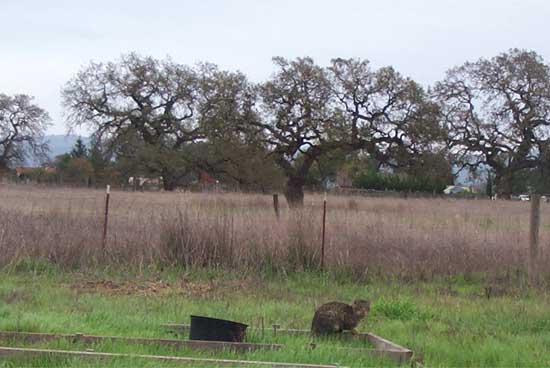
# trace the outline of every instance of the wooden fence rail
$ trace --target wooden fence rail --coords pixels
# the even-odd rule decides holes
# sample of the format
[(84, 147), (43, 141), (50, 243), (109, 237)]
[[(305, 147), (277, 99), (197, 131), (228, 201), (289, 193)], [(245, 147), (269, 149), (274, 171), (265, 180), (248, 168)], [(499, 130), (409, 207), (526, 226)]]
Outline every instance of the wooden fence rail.
[(75, 357), (89, 359), (105, 359), (122, 358), (141, 359), (177, 363), (181, 363), (186, 365), (211, 364), (218, 366), (240, 367), (241, 366), (264, 366), (278, 368), (334, 368), (338, 366), (332, 365), (300, 364), (298, 363), (272, 362), (239, 360), (221, 359), (190, 357), (164, 356), (154, 355), (133, 354), (78, 351), (43, 349), (8, 347), (4, 347), (0, 346), (0, 357), (8, 357), (20, 355), (27, 356), (48, 356)]
[[(376, 357), (387, 357), (400, 364), (408, 363), (411, 359), (413, 355), (413, 351), (372, 333), (363, 333), (353, 334), (345, 330), (340, 337), (344, 339), (361, 340), (370, 343), (375, 349), (347, 348), (338, 348), (338, 350), (347, 350), (351, 352), (361, 352)], [(311, 331), (298, 329), (281, 329), (279, 325), (273, 325), (273, 334), (289, 335), (294, 336), (311, 336)], [(165, 330), (185, 334), (189, 333), (190, 329), (190, 325), (182, 324), (167, 323), (161, 325)], [(254, 328), (248, 328), (251, 330), (259, 330)]]
[(258, 350), (279, 350), (284, 346), (277, 344), (262, 344), (233, 342), (211, 341), (188, 340), (170, 339), (154, 338), (132, 337), (104, 336), (86, 335), (80, 333), (72, 334), (58, 334), (44, 333), (22, 332), (0, 331), (0, 339), (22, 341), (28, 343), (33, 343), (47, 341), (52, 341), (62, 339), (68, 340), (75, 343), (80, 342), (91, 344), (105, 342), (117, 342), (129, 344), (154, 345), (160, 345), (178, 348), (182, 347), (198, 350), (222, 350), (226, 349), (243, 352)]

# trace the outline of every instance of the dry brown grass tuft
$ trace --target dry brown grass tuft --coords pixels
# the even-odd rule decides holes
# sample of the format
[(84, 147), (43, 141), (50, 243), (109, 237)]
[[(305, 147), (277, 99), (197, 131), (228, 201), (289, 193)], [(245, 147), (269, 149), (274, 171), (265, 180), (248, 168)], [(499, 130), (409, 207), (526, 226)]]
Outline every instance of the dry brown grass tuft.
[[(283, 206), (280, 221), (275, 218), (270, 196), (233, 194), (169, 193), (140, 193), (112, 192), (106, 258), (102, 255), (101, 240), (104, 192), (82, 189), (48, 189), (26, 186), (3, 186), (0, 192), (0, 265), (12, 264), (22, 259), (45, 259), (64, 268), (95, 267), (99, 266), (166, 267), (174, 266), (231, 268), (246, 271), (292, 272), (317, 267), (319, 260), (322, 196), (307, 195), (304, 210), (291, 211)], [(359, 275), (395, 275), (407, 278), (430, 278), (436, 275), (469, 274), (482, 271), (489, 274), (512, 273), (524, 268), (527, 252), (529, 203), (481, 200), (403, 199), (328, 196), (326, 263), (332, 269), (350, 270)], [(544, 203), (542, 209), (541, 245), (543, 249), (542, 263), (549, 259), (545, 249), (550, 241), (550, 206)]]

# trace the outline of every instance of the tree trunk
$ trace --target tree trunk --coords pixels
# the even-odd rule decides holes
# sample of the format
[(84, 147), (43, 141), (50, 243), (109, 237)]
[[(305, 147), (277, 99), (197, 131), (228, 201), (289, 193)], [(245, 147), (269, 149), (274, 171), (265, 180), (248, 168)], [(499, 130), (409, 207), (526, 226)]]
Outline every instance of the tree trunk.
[(513, 174), (509, 170), (504, 172), (497, 172), (495, 180), (498, 198), (501, 199), (507, 199), (507, 200), (511, 199), (512, 192), (512, 188)]
[(177, 187), (178, 181), (176, 177), (166, 170), (162, 170), (162, 177), (163, 189), (166, 191), (174, 191)]
[(7, 164), (7, 163), (2, 160), (0, 160), (0, 174), (10, 173), (9, 172), (10, 170)]
[(285, 192), (284, 190), (285, 197), (290, 208), (298, 208), (303, 207), (304, 199), (304, 192), (303, 187), (304, 189), (305, 180), (301, 178), (288, 178), (286, 185)]
[(492, 180), (491, 173), (489, 170), (487, 173), (486, 193), (486, 195), (490, 198), (494, 197), (493, 196), (493, 184)]

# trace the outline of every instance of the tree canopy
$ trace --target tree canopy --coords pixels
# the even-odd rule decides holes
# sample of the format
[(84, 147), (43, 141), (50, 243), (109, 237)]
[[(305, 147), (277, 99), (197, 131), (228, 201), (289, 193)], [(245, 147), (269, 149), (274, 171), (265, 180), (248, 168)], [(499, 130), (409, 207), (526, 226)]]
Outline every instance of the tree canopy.
[(495, 178), (498, 194), (509, 199), (512, 192), (513, 177), (521, 170), (540, 167), (549, 148), (550, 128), (550, 69), (536, 52), (514, 49), (489, 59), (480, 59), (449, 70), (445, 79), (435, 86), (434, 94), (441, 107), (448, 134), (449, 146), (457, 161), (464, 167), (476, 168), (483, 164), (492, 168), (496, 174)]
[(343, 123), (334, 105), (327, 71), (314, 63), (311, 58), (301, 58), (291, 61), (276, 56), (273, 60), (278, 70), (272, 78), (260, 86), (261, 108), (261, 119), (252, 121), (253, 127), (257, 129), (257, 136), (262, 138), (269, 150), (269, 153), (286, 176), (285, 195), (290, 205), (301, 205), (303, 201), (303, 189), (309, 169), (323, 154), (338, 147), (340, 143), (336, 137), (339, 133), (339, 126)]
[(202, 137), (197, 120), (197, 77), (195, 71), (185, 66), (179, 65), (168, 59), (160, 61), (150, 57), (141, 57), (135, 54), (129, 54), (121, 57), (118, 62), (101, 63), (91, 63), (67, 83), (62, 93), (64, 106), (69, 112), (69, 126), (85, 126), (93, 129), (95, 137), (110, 144), (112, 148), (123, 145), (131, 139), (139, 149), (152, 149), (161, 155), (157, 172), (163, 179), (165, 189), (174, 189), (179, 173), (170, 166), (170, 153), (179, 149), (185, 144)]
[(4, 171), (14, 164), (21, 163), (27, 158), (33, 156), (41, 158), (45, 158), (48, 151), (48, 147), (46, 142), (44, 142), (44, 133), (50, 122), (50, 118), (46, 111), (33, 103), (33, 98), (27, 95), (21, 94), (11, 96), (0, 93), (0, 171)]
[(421, 86), (411, 79), (404, 77), (391, 67), (384, 67), (373, 71), (368, 60), (346, 59), (334, 59), (330, 68), (333, 82), (332, 87), (345, 117), (346, 123), (343, 127), (346, 131), (345, 135), (352, 148), (364, 149), (381, 164), (396, 167), (407, 165), (409, 160), (417, 159), (419, 155), (428, 152), (438, 152), (444, 149), (444, 133), (440, 125), (438, 109)]
[(206, 171), (228, 181), (264, 190), (281, 185), (290, 206), (302, 205), (305, 185), (318, 185), (325, 179), (319, 176), (333, 175), (348, 156), (360, 152), (376, 165), (368, 170), (381, 170), (395, 173), (396, 177), (384, 176), (384, 180), (399, 178), (398, 188), (409, 183), (421, 188), (427, 183), (437, 183), (437, 190), (453, 179), (451, 163), (472, 169), (489, 166), (494, 173), (497, 191), (506, 198), (513, 191), (514, 175), (528, 172), (530, 177), (547, 177), (550, 170), (549, 126), (550, 102), (550, 71), (541, 57), (534, 52), (514, 49), (490, 59), (480, 59), (449, 70), (445, 78), (428, 90), (389, 66), (375, 68), (365, 59), (334, 59), (324, 68), (307, 56), (290, 60), (280, 57), (273, 58), (275, 73), (265, 81), (253, 84), (243, 73), (223, 70), (211, 63), (201, 63), (191, 67), (176, 63), (170, 59), (156, 59), (128, 53), (115, 62), (89, 64), (67, 83), (62, 93), (70, 127), (82, 126), (93, 129), (95, 142), (101, 142), (101, 156), (116, 158), (129, 173), (161, 176), (166, 190), (173, 190), (192, 172)]

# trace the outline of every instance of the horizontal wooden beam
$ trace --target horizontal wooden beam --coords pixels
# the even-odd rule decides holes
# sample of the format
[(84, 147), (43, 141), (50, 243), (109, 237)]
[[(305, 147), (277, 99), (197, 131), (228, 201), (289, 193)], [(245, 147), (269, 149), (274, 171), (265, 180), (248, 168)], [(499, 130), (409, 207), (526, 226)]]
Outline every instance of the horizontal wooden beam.
[(33, 343), (43, 341), (50, 341), (60, 339), (65, 339), (73, 342), (96, 343), (105, 341), (118, 342), (129, 344), (154, 345), (160, 345), (174, 347), (178, 348), (183, 347), (200, 350), (202, 349), (215, 350), (223, 350), (225, 349), (237, 351), (252, 351), (261, 349), (274, 350), (279, 350), (284, 346), (277, 344), (262, 344), (233, 342), (211, 341), (187, 340), (166, 339), (158, 338), (125, 337), (85, 335), (80, 333), (72, 334), (33, 333), (29, 332), (22, 332), (0, 331), (0, 339), (8, 339), (22, 341), (29, 343)]
[(13, 347), (0, 347), (0, 357), (6, 357), (19, 355), (28, 356), (39, 356), (43, 355), (50, 356), (56, 356), (77, 357), (85, 359), (98, 359), (121, 358), (144, 359), (148, 360), (172, 362), (186, 364), (199, 364), (210, 363), (219, 366), (231, 366), (229, 367), (250, 365), (257, 366), (264, 366), (278, 368), (335, 368), (335, 365), (321, 365), (293, 363), (256, 361), (239, 360), (219, 359), (208, 358), (188, 357), (165, 356), (134, 354), (94, 352), (84, 351), (54, 350), (50, 349), (19, 348)]
[(414, 353), (410, 350), (384, 349), (378, 349), (356, 348), (337, 348), (337, 350), (362, 354), (367, 354), (374, 357), (388, 358), (394, 361), (399, 364), (409, 363)]
[[(413, 355), (413, 351), (372, 333), (363, 333), (353, 334), (347, 331), (344, 331), (341, 336), (345, 339), (362, 340), (371, 344), (375, 349), (345, 348), (339, 348), (339, 350), (345, 350), (365, 353), (377, 357), (388, 357), (400, 364), (410, 361)], [(270, 331), (274, 334), (279, 334), (297, 336), (310, 336), (312, 332), (308, 330), (292, 329), (281, 329), (278, 325), (274, 325), (272, 329), (265, 329)], [(189, 333), (190, 325), (169, 323), (160, 325), (165, 329), (183, 334)], [(257, 330), (259, 329), (249, 328), (252, 330)]]
[(409, 349), (399, 345), (391, 341), (381, 337), (372, 333), (361, 333), (356, 335), (350, 334), (352, 336), (357, 336), (360, 338), (365, 338), (376, 348), (380, 350), (398, 350), (410, 352), (412, 356), (412, 351)]
[[(275, 325), (271, 328), (265, 328), (265, 331), (271, 331), (275, 334), (280, 333), (286, 335), (296, 335), (307, 336), (311, 335), (311, 331), (307, 330), (295, 329), (282, 329)], [(160, 326), (168, 331), (176, 332), (182, 334), (188, 334), (190, 331), (190, 325), (184, 324), (167, 323)], [(246, 330), (261, 331), (257, 328), (250, 328), (250, 327)]]

